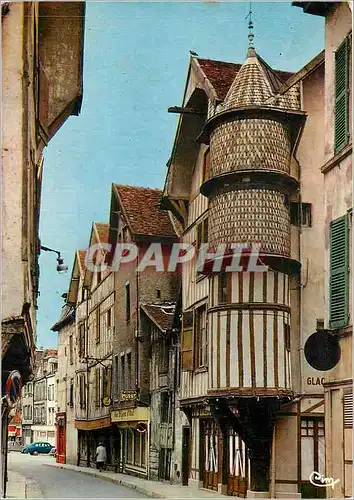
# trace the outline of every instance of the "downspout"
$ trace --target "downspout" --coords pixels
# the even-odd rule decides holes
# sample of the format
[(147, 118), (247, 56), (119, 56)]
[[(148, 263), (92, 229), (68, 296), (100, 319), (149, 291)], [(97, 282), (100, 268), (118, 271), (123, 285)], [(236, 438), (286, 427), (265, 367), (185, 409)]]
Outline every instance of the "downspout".
[(138, 269), (139, 265), (139, 254), (140, 246), (138, 249), (137, 259), (136, 278), (136, 321), (135, 342), (136, 346), (135, 367), (135, 386), (136, 392), (138, 396), (138, 400), (140, 400), (140, 395), (139, 391), (140, 387), (139, 380), (139, 331), (140, 327), (139, 314), (139, 273)]
[[(88, 356), (88, 350), (89, 342), (88, 344), (89, 332), (89, 309), (88, 305), (89, 297), (89, 291), (86, 287), (87, 294), (86, 301), (86, 334), (85, 338), (86, 360), (86, 422), (89, 418), (89, 377)], [(90, 452), (89, 433), (90, 432), (86, 431), (86, 436), (87, 458), (87, 467), (90, 467)]]

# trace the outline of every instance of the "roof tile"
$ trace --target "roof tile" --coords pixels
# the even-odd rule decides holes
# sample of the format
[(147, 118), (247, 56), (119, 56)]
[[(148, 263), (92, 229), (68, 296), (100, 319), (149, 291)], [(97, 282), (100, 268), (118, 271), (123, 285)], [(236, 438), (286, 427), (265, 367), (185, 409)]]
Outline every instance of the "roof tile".
[(160, 208), (160, 200), (162, 196), (162, 191), (157, 189), (115, 184), (115, 186), (118, 192), (122, 207), (128, 219), (128, 222), (131, 227), (134, 234), (139, 235), (154, 236), (177, 237), (168, 213)]

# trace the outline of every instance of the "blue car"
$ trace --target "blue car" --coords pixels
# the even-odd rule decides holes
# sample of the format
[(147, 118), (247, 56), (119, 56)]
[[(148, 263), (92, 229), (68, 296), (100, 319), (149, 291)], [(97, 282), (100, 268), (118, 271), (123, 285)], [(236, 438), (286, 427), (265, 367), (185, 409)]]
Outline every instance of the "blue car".
[(29, 445), (25, 446), (22, 451), (22, 453), (28, 453), (31, 455), (39, 454), (40, 453), (44, 453), (49, 454), (53, 447), (52, 445), (46, 442), (34, 442)]

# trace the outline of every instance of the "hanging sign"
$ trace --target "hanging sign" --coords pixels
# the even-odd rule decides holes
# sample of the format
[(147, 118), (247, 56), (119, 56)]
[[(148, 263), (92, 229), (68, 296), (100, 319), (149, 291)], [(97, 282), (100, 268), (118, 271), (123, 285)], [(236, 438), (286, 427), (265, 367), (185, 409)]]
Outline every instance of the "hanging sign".
[(336, 366), (340, 359), (341, 353), (338, 337), (327, 330), (320, 330), (310, 335), (305, 344), (304, 349), (305, 358), (311, 367), (320, 371), (327, 371)]
[(9, 407), (12, 408), (15, 406), (21, 394), (22, 386), (22, 380), (21, 375), (16, 369), (9, 374), (5, 386), (5, 397)]

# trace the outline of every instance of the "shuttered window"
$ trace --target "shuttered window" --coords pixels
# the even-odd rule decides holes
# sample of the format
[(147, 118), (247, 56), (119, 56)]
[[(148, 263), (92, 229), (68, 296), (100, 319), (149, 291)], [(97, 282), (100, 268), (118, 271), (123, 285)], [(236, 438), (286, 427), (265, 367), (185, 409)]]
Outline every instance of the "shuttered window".
[(182, 328), (182, 338), (181, 361), (181, 371), (193, 371), (193, 363), (194, 359), (193, 348), (193, 311), (190, 311), (183, 313)]
[(348, 142), (348, 133), (349, 129), (348, 124), (348, 105), (349, 101), (348, 96), (348, 78), (349, 60), (348, 62), (349, 55), (348, 38), (346, 38), (335, 53), (335, 88), (334, 131), (334, 151), (339, 152)]
[(344, 394), (343, 405), (344, 403), (344, 427), (347, 428), (352, 428), (353, 426), (353, 392)]
[(348, 244), (348, 217), (344, 216), (331, 222), (330, 231), (330, 285), (329, 295), (330, 303), (329, 307), (330, 317), (330, 328), (339, 328), (347, 325), (348, 321)]

